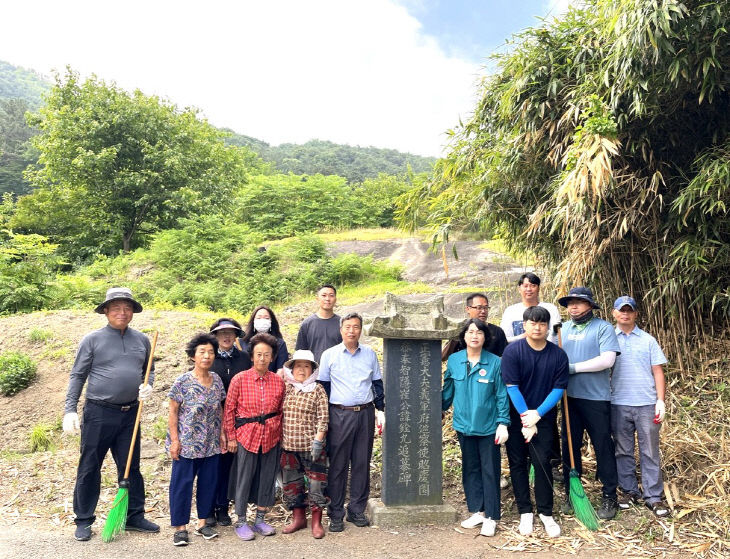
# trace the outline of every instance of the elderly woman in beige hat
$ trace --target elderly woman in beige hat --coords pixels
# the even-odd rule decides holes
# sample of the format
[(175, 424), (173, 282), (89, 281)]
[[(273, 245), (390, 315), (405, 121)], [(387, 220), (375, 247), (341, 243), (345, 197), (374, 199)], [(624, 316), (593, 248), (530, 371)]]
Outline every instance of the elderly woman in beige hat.
[[(327, 504), (327, 499), (324, 495), (328, 477), (327, 456), (324, 447), (329, 418), (329, 409), (328, 397), (323, 387), (316, 381), (318, 364), (310, 350), (297, 350), (291, 359), (284, 363), (284, 373), (286, 388), (283, 406), (283, 437), (281, 462), (283, 481), (283, 499), (293, 515), (292, 522), (283, 528), (282, 533), (292, 533), (307, 526), (305, 509), (308, 503), (312, 511), (311, 535), (318, 540), (326, 535), (321, 524), (322, 510)], [(305, 475), (309, 481), (308, 495), (305, 485)]]

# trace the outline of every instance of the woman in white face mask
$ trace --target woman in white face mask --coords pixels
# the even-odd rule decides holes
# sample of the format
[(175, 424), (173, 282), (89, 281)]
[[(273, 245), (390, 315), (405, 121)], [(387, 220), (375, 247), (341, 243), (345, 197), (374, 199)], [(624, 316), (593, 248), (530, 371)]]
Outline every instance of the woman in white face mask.
[(272, 309), (266, 305), (261, 305), (254, 310), (244, 330), (244, 334), (239, 340), (242, 351), (249, 353), (249, 341), (256, 333), (267, 333), (273, 335), (277, 340), (276, 356), (269, 365), (269, 370), (273, 372), (283, 373), (283, 366), (289, 357), (288, 350), (280, 330), (279, 323)]

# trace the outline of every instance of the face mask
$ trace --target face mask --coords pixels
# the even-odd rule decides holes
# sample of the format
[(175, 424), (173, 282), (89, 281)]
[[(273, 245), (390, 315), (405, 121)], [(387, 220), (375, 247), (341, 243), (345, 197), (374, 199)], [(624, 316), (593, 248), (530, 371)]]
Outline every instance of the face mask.
[(255, 319), (253, 324), (255, 331), (260, 332), (268, 332), (271, 327), (271, 319)]

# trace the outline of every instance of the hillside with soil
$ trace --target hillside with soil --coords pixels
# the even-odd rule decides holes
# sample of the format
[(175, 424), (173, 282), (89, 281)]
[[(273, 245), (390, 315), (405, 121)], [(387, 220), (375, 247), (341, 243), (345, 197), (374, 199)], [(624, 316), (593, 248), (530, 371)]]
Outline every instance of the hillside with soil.
[[(12, 397), (0, 397), (0, 527), (0, 557), (34, 556), (39, 557), (124, 557), (171, 552), (167, 497), (170, 463), (162, 444), (167, 419), (166, 395), (173, 379), (187, 369), (183, 346), (193, 333), (205, 329), (216, 318), (212, 313), (148, 309), (133, 318), (132, 327), (147, 333), (160, 332), (155, 358), (156, 376), (153, 395), (142, 411), (142, 471), (146, 481), (148, 516), (163, 526), (162, 536), (123, 535), (112, 544), (103, 544), (98, 536), (101, 520), (94, 527), (95, 537), (87, 545), (72, 541), (72, 495), (78, 451), (78, 437), (62, 436), (59, 431), (69, 372), (77, 345), (84, 334), (105, 324), (104, 317), (89, 311), (53, 311), (0, 318), (0, 342), (3, 348), (24, 352), (38, 362), (38, 379), (27, 389)], [(532, 537), (520, 537), (510, 488), (503, 493), (503, 519), (496, 538), (477, 537), (477, 533), (454, 525), (385, 530), (374, 527), (360, 530), (348, 524), (344, 534), (333, 534), (316, 543), (305, 532), (260, 540), (244, 548), (231, 531), (223, 528), (221, 537), (212, 542), (195, 541), (188, 549), (176, 551), (185, 556), (218, 557), (246, 550), (271, 557), (300, 557), (419, 557), (448, 547), (450, 557), (506, 557), (514, 552), (531, 553), (536, 557), (599, 553), (603, 557), (681, 555), (683, 549), (660, 538), (675, 526), (655, 520), (648, 511), (636, 509), (622, 514), (598, 533), (588, 533), (571, 518), (562, 518), (564, 536), (550, 541), (539, 528)], [(463, 241), (458, 244), (459, 260), (449, 259), (449, 275), (444, 270), (441, 255), (428, 252), (428, 245), (412, 238), (381, 241), (347, 241), (332, 244), (334, 252), (354, 252), (402, 262), (406, 280), (430, 285), (434, 293), (445, 293), (446, 315), (462, 317), (465, 292), (473, 288), (490, 292), (491, 318), (496, 323), (504, 307), (517, 299), (514, 282), (523, 269), (505, 256), (484, 250), (478, 242)], [(459, 477), (458, 451), (445, 455), (444, 498), (463, 514), (467, 513)], [(289, 348), (293, 348), (298, 323), (314, 310), (311, 301), (281, 308), (278, 312)], [(117, 491), (116, 473), (110, 455), (103, 470), (101, 495), (97, 511), (103, 518)], [(382, 311), (382, 294), (367, 300), (349, 301), (336, 312), (360, 311), (368, 318)], [(40, 424), (48, 424), (53, 446), (49, 451), (30, 453), (30, 431)], [(380, 444), (376, 441), (373, 469), (373, 496), (380, 495)], [(284, 524), (288, 513), (278, 504), (272, 514), (278, 528)], [(456, 450), (453, 433), (448, 419), (443, 433), (448, 445)], [(33, 330), (46, 332), (44, 342), (30, 341)], [(593, 495), (597, 490), (590, 479), (585, 481)], [(380, 350), (380, 340), (364, 340)], [(594, 471), (591, 456), (587, 456), (588, 471)], [(556, 496), (563, 488), (556, 485)]]

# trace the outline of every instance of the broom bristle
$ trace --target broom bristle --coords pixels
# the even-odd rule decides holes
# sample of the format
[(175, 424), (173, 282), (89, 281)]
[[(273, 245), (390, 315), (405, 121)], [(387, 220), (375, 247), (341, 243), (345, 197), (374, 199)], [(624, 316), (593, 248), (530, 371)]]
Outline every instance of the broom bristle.
[(569, 498), (574, 510), (574, 514), (578, 521), (591, 531), (597, 531), (600, 527), (600, 522), (590, 501), (586, 495), (578, 474), (576, 470), (571, 470), (569, 478)]
[(120, 488), (117, 493), (112, 506), (102, 530), (102, 540), (105, 542), (110, 542), (120, 533), (125, 529), (128, 509), (128, 494), (129, 490), (126, 488)]

